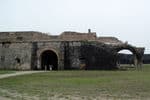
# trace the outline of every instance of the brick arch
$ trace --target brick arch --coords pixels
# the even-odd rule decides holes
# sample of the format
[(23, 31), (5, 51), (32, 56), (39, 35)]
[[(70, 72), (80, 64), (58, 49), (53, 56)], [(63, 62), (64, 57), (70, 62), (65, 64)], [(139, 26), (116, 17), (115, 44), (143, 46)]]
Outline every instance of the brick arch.
[(46, 51), (51, 51), (55, 53), (57, 57), (58, 62), (57, 60), (58, 65), (57, 63), (58, 67), (59, 70), (59, 62), (60, 62), (59, 58), (60, 58), (57, 50), (53, 48), (49, 47), (45, 47), (45, 48), (40, 49), (37, 51), (38, 65), (38, 69), (41, 69), (42, 68), (41, 63), (42, 58), (41, 60), (41, 58), (42, 54)]
[(120, 44), (122, 45), (118, 45), (114, 46), (114, 48), (117, 53), (122, 50), (127, 50), (131, 51), (134, 56), (134, 64), (135, 64), (137, 68), (141, 68), (142, 64), (143, 54), (144, 56), (144, 50), (146, 49), (142, 48), (138, 48), (128, 44)]
[(57, 57), (60, 57), (58, 55), (58, 51), (55, 49), (50, 47), (47, 47), (40, 49), (37, 51), (38, 59), (44, 51), (50, 50), (56, 53)]

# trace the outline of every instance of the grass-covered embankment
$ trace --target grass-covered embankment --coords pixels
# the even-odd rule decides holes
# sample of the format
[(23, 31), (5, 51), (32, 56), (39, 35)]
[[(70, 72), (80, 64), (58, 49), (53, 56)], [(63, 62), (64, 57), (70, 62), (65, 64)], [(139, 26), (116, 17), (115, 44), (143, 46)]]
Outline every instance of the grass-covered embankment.
[[(14, 95), (11, 95), (14, 93), (22, 96), (22, 98), (21, 99), (25, 97), (26, 94), (28, 97), (48, 98), (49, 97), (55, 96), (55, 94), (62, 94), (58, 97), (61, 98), (67, 95), (73, 96), (90, 97), (94, 98), (100, 96), (115, 98), (131, 98), (129, 99), (136, 98), (150, 98), (150, 65), (145, 65), (143, 69), (144, 70), (138, 71), (134, 70), (130, 71), (131, 70), (125, 71), (51, 71), (42, 73), (38, 73), (29, 75), (25, 75), (13, 77), (2, 79), (0, 81), (0, 94), (1, 96), (5, 96), (10, 98), (14, 98)], [(10, 93), (2, 91), (4, 90), (8, 90), (9, 92)]]

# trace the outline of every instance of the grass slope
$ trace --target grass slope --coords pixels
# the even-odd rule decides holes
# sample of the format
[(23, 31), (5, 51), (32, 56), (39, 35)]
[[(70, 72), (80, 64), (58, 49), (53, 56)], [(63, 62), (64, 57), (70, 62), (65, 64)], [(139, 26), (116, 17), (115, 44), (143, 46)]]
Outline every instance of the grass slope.
[(9, 70), (0, 70), (0, 76), (2, 74), (6, 74), (15, 73), (15, 71)]
[[(13, 77), (2, 79), (0, 81), (0, 95), (3, 96), (16, 99), (16, 97), (20, 98), (20, 100), (22, 99), (24, 95), (28, 95), (28, 97), (33, 97), (33, 96), (37, 97), (46, 98), (53, 96), (56, 94), (61, 94), (60, 98), (66, 96), (64, 95), (87, 97), (93, 97), (102, 96), (116, 98), (125, 98), (129, 99), (138, 98), (150, 98), (150, 67), (149, 65), (145, 65), (142, 71), (134, 71), (136, 70), (128, 71), (53, 71), (42, 73), (38, 73), (29, 75), (25, 75)], [(17, 95), (15, 98), (13, 93)], [(20, 97), (18, 96), (21, 95)]]

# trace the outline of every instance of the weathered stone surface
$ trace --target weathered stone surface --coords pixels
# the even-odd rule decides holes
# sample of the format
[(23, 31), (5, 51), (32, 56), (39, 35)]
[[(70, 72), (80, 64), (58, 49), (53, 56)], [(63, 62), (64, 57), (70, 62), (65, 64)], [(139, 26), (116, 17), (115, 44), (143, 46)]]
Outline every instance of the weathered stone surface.
[(20, 69), (24, 70), (26, 69), (30, 69), (31, 53), (31, 44), (29, 43), (4, 43), (6, 44), (2, 44), (2, 46), (0, 48), (0, 54), (1, 58), (0, 63), (0, 68), (3, 69)]
[[(49, 66), (53, 65), (53, 69), (61, 70), (66, 69), (88, 69), (92, 70), (99, 69), (116, 69), (117, 67), (117, 61), (118, 53), (120, 50), (127, 49), (131, 51), (135, 56), (135, 62), (138, 66), (142, 64), (142, 59), (144, 52), (144, 48), (138, 48), (130, 45), (126, 43), (124, 43), (116, 38), (112, 37), (98, 37), (97, 38), (96, 33), (92, 32), (88, 33), (66, 32), (63, 33), (59, 36), (54, 36), (45, 34), (38, 32), (0, 32), (0, 69), (9, 69), (28, 70), (32, 70), (49, 69)], [(53, 60), (54, 55), (55, 56), (55, 60)], [(44, 53), (47, 51), (46, 56)], [(54, 64), (54, 62), (56, 63), (58, 64)]]

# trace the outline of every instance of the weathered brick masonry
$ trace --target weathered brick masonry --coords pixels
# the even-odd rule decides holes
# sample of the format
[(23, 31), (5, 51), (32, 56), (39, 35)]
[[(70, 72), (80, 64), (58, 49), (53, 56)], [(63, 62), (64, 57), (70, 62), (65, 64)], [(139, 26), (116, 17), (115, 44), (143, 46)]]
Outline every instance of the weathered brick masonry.
[(91, 69), (89, 70), (96, 69), (116, 69), (117, 67), (117, 61), (118, 53), (120, 50), (127, 49), (131, 51), (134, 54), (135, 58), (135, 62), (138, 66), (142, 64), (142, 59), (144, 52), (144, 48), (138, 48), (129, 44), (125, 43), (124, 43), (116, 38), (112, 37), (97, 37), (95, 32), (93, 32), (89, 31), (88, 33), (68, 32), (64, 32), (60, 35), (50, 35), (39, 32), (34, 32), (30, 31), (28, 32), (0, 32), (0, 69), (8, 69), (29, 70), (49, 70), (51, 66), (53, 70), (57, 70), (82, 69)]

